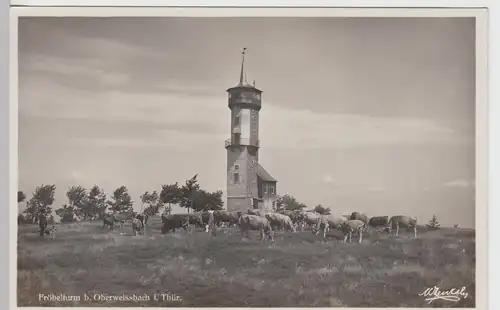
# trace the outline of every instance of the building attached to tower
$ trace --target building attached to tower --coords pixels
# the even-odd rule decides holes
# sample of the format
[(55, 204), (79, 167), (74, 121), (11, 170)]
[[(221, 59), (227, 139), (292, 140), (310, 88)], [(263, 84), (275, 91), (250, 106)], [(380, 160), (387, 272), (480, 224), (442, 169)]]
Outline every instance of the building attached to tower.
[(259, 113), (261, 109), (262, 91), (247, 83), (244, 68), (245, 47), (243, 54), (239, 84), (227, 90), (228, 94), (228, 106), (231, 111), (230, 139), (226, 140), (225, 145), (227, 152), (227, 211), (245, 211), (249, 209), (259, 209), (270, 211), (275, 208), (277, 193), (277, 182), (259, 163), (259, 151), (260, 147), (259, 136)]

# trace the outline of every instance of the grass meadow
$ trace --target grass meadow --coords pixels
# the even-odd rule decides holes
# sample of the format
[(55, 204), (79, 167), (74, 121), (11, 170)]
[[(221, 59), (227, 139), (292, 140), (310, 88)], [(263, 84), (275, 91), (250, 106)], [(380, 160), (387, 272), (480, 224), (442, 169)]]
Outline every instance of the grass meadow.
[[(250, 240), (242, 239), (237, 228), (219, 229), (217, 236), (210, 238), (207, 233), (196, 231), (189, 235), (182, 232), (160, 236), (160, 218), (152, 218), (145, 236), (132, 236), (131, 225), (125, 225), (124, 231), (103, 229), (100, 221), (59, 225), (55, 240), (38, 237), (36, 225), (19, 226), (17, 290), (18, 306), (93, 306), (214, 307), (475, 307), (475, 230), (448, 228), (429, 231), (420, 230), (418, 240), (411, 239), (412, 233), (401, 229), (399, 237), (390, 237), (385, 234), (367, 233), (362, 243), (345, 244), (338, 241), (333, 232), (328, 243), (322, 243), (322, 236), (313, 236), (310, 231), (291, 233), (276, 232), (276, 243), (274, 247), (259, 241), (257, 232), (252, 232)], [(434, 285), (444, 290), (466, 286), (469, 296), (457, 302), (436, 299), (430, 304), (417, 294)], [(149, 300), (99, 300), (94, 294), (150, 296)], [(82, 297), (79, 301), (40, 301), (39, 294), (62, 294)], [(154, 300), (154, 293), (180, 297), (162, 299)], [(90, 301), (83, 300), (84, 293), (91, 297)]]

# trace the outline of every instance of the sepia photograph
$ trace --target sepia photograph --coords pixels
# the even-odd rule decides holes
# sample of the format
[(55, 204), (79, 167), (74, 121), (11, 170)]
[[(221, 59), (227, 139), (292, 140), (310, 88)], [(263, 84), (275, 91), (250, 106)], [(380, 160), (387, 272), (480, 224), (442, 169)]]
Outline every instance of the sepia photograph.
[(485, 250), (476, 245), (485, 242), (486, 203), (478, 204), (480, 190), (478, 165), (479, 126), (486, 102), (478, 99), (478, 85), (486, 76), (477, 55), (484, 56), (478, 19), (477, 13), (424, 16), (369, 14), (347, 16), (332, 8), (332, 16), (297, 16), (178, 14), (157, 16), (19, 16), (15, 19), (16, 37), (18, 175), (15, 298), (18, 307), (349, 307), (382, 308), (405, 307), (475, 308), (480, 296), (476, 265), (484, 262)]

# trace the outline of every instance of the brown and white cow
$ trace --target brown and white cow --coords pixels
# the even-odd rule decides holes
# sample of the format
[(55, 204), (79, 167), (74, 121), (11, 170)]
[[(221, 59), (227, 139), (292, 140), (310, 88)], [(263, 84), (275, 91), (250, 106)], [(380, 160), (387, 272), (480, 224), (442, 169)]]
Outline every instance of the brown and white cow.
[(267, 213), (265, 217), (270, 221), (271, 227), (277, 227), (280, 229), (289, 231), (296, 232), (296, 228), (294, 224), (291, 219), (287, 215), (276, 213)]
[(249, 231), (254, 230), (259, 231), (261, 239), (260, 240), (264, 241), (264, 237), (267, 236), (270, 241), (274, 244), (274, 233), (271, 227), (270, 221), (267, 218), (255, 215), (243, 214), (239, 219), (239, 225), (242, 238), (245, 234), (248, 239), (249, 237)]
[(386, 231), (389, 232), (389, 217), (387, 216), (374, 216), (376, 217), (372, 217), (368, 220), (368, 224), (367, 226), (377, 230), (381, 228), (381, 229)]
[(301, 213), (302, 219), (300, 225), (301, 230), (303, 231), (304, 227), (307, 225), (311, 226), (315, 226), (322, 215), (318, 213), (309, 211), (306, 211)]
[(164, 213), (161, 218), (162, 220), (162, 224), (161, 233), (164, 234), (168, 233), (171, 229), (175, 234), (175, 229), (180, 229), (180, 228), (184, 229), (185, 232), (189, 232), (191, 231), (189, 214), (168, 214)]
[(234, 211), (230, 212), (226, 210), (218, 210), (213, 212), (214, 217), (216, 225), (220, 227), (223, 223), (228, 225), (226, 226), (234, 226), (238, 224), (238, 220), (242, 213), (242, 212), (238, 211)]
[(341, 224), (341, 231), (343, 232), (344, 236), (344, 244), (349, 238), (349, 243), (351, 243), (352, 239), (352, 235), (353, 233), (357, 233), (359, 237), (358, 242), (359, 243), (363, 242), (362, 241), (362, 234), (364, 229), (366, 225), (362, 220), (358, 220), (357, 219), (353, 220), (349, 220)]
[(330, 214), (329, 214), (327, 215), (321, 215), (318, 219), (315, 226), (312, 231), (313, 234), (318, 235), (320, 230), (323, 230), (323, 237), (325, 240), (327, 232), (331, 229), (340, 229), (342, 224), (348, 220), (343, 216)]
[(408, 216), (399, 215), (397, 216), (393, 216), (390, 218), (388, 226), (392, 235), (392, 229), (396, 229), (396, 231), (395, 235), (398, 236), (399, 234), (399, 228), (405, 228), (408, 230), (412, 229), (414, 232), (414, 238), (417, 238), (417, 218)]
[(128, 211), (124, 212), (118, 213), (113, 214), (114, 220), (120, 223), (120, 229), (123, 229), (124, 225), (125, 222), (131, 220), (136, 217), (137, 213), (133, 211)]

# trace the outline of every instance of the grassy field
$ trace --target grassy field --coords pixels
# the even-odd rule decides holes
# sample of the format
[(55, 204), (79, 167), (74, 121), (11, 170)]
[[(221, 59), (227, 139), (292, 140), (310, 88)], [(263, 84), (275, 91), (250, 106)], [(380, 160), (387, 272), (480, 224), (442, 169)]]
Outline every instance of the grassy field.
[[(102, 228), (102, 222), (59, 225), (56, 240), (39, 238), (35, 225), (20, 226), (18, 241), (18, 306), (182, 306), (285, 307), (475, 307), (475, 232), (471, 230), (446, 228), (421, 232), (418, 239), (412, 240), (409, 232), (397, 237), (376, 234), (367, 235), (362, 244), (342, 244), (333, 237), (328, 243), (321, 243), (321, 236), (313, 236), (311, 232), (277, 233), (275, 247), (259, 242), (257, 233), (251, 234), (250, 240), (242, 240), (238, 230), (233, 228), (222, 229), (213, 239), (201, 232), (161, 236), (159, 219), (153, 219), (146, 236), (131, 236), (131, 227), (126, 225), (122, 235)], [(417, 294), (434, 285), (444, 290), (466, 286), (469, 297), (458, 302), (436, 300), (430, 304)], [(124, 301), (100, 301), (95, 294), (148, 296), (150, 300)], [(39, 301), (39, 294), (61, 294), (80, 296), (80, 301)], [(153, 299), (154, 293), (162, 295), (172, 300)], [(92, 301), (83, 301), (84, 293), (91, 297)]]

